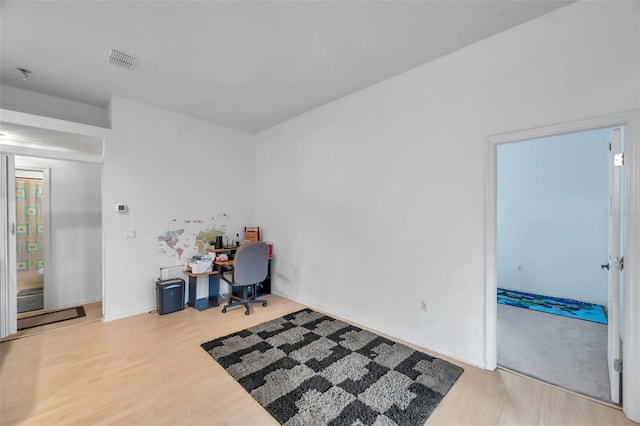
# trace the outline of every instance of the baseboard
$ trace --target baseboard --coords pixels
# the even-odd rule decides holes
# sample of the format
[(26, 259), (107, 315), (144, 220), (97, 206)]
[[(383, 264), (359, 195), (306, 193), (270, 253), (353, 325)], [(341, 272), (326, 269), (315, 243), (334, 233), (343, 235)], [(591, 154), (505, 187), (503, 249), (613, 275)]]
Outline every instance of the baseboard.
[(156, 310), (156, 305), (143, 309), (121, 313), (113, 315), (104, 315), (101, 322), (108, 322), (133, 316), (148, 313)]
[(74, 307), (78, 306), (92, 303), (101, 302), (100, 298), (96, 299), (91, 299), (83, 301), (79, 301), (53, 308), (50, 309), (52, 310), (60, 310)]
[(485, 359), (460, 355), (426, 343), (412, 336), (406, 335), (395, 330), (391, 329), (382, 329), (378, 327), (373, 327), (368, 325), (367, 321), (357, 318), (341, 315), (334, 312), (329, 308), (321, 306), (299, 298), (293, 298), (288, 295), (282, 294), (272, 289), (272, 293), (307, 306), (311, 308), (325, 313), (345, 321), (369, 330), (389, 337), (414, 346), (427, 352), (447, 358), (451, 360), (467, 364), (485, 370)]

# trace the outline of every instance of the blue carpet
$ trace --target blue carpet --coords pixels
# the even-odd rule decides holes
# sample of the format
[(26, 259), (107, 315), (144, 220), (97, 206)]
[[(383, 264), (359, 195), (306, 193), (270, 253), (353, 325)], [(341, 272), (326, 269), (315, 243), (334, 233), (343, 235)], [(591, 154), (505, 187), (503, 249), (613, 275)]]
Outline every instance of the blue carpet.
[(601, 305), (578, 301), (570, 299), (560, 298), (497, 288), (497, 302), (506, 305), (529, 309), (552, 314), (604, 324), (607, 324), (607, 318), (604, 307)]

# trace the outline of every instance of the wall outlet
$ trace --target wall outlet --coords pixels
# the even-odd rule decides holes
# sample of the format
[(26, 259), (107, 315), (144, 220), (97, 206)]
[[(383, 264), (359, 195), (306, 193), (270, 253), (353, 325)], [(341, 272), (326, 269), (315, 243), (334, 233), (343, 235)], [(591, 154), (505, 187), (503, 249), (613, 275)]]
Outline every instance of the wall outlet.
[(425, 312), (429, 312), (429, 306), (427, 302), (428, 301), (421, 300), (420, 303), (420, 307), (421, 311)]
[(136, 237), (136, 230), (127, 230), (125, 233), (125, 239), (135, 239)]

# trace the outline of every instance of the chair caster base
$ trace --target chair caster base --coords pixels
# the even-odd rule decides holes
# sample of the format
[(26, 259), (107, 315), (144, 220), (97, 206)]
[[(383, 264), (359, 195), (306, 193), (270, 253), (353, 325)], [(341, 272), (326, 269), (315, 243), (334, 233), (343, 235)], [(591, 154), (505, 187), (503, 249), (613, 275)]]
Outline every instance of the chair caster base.
[(223, 307), (222, 312), (222, 313), (226, 313), (227, 312), (226, 307)]
[(264, 307), (268, 306), (267, 305), (267, 302), (263, 302), (262, 305)]
[(245, 315), (250, 315), (250, 311), (248, 310), (246, 310), (245, 313)]

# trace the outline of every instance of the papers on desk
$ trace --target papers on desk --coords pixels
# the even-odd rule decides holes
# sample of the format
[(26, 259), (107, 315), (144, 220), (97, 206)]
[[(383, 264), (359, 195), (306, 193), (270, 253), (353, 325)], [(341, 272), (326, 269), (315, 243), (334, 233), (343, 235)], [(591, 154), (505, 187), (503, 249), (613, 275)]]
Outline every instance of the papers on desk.
[(213, 258), (209, 257), (202, 257), (198, 256), (193, 258), (191, 262), (188, 263), (188, 267), (192, 273), (196, 274), (210, 272), (212, 271), (213, 262)]

